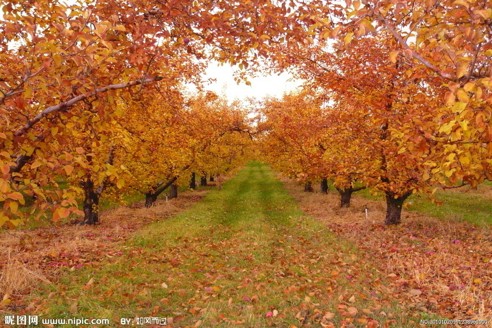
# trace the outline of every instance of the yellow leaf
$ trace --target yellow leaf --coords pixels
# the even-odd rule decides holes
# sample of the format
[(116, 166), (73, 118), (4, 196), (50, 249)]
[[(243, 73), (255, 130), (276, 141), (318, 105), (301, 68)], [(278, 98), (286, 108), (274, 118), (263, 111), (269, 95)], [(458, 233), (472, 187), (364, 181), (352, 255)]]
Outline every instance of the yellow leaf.
[(365, 28), (365, 30), (372, 33), (376, 32), (376, 30), (372, 24), (368, 19), (364, 19), (361, 23)]
[(468, 156), (460, 156), (460, 162), (464, 165), (469, 165), (471, 162), (470, 157)]
[(468, 94), (465, 90), (461, 89), (460, 88), (457, 92), (457, 96), (460, 102), (467, 103), (468, 103), (470, 99)]
[(61, 65), (63, 60), (61, 55), (59, 53), (55, 53), (52, 57), (53, 60), (56, 66), (60, 66)]
[(469, 121), (465, 120), (461, 120), (459, 123), (461, 127), (464, 131), (466, 131), (470, 128), (468, 127)]
[(114, 28), (114, 30), (124, 32), (126, 32), (126, 29), (124, 25), (116, 25)]
[(453, 175), (456, 170), (454, 169), (450, 169), (452, 170), (446, 170), (445, 172), (445, 176), (449, 178)]
[(468, 63), (463, 63), (458, 67), (457, 74), (457, 78), (460, 78), (464, 76), (468, 73), (468, 67), (469, 67)]
[(446, 134), (450, 134), (452, 130), (455, 123), (456, 122), (453, 121), (446, 123), (442, 125), (439, 129), (439, 132)]
[(9, 202), (9, 207), (11, 211), (12, 214), (17, 214), (18, 208), (18, 203), (16, 202), (11, 202), (13, 201)]
[(1, 169), (2, 173), (5, 175), (7, 175), (10, 171), (10, 166), (7, 164), (6, 164), (2, 166)]
[(54, 220), (52, 221), (57, 221), (61, 219), (67, 218), (69, 216), (70, 212), (67, 208), (59, 207), (61, 208), (58, 208), (54, 211), (52, 219)]
[(0, 179), (0, 193), (6, 194), (10, 189), (10, 187), (7, 181), (5, 180)]
[(20, 225), (23, 221), (19, 219), (15, 219), (17, 220), (9, 220), (4, 223), (7, 228), (14, 229)]
[(67, 175), (71, 175), (74, 169), (75, 168), (71, 165), (68, 165), (64, 166), (64, 169)]
[(492, 19), (492, 9), (485, 9), (483, 10), (476, 10), (475, 12), (479, 15), (485, 20)]
[[(0, 308), (3, 308), (8, 306), (11, 302), (10, 298), (6, 297), (4, 297), (2, 301), (0, 303)], [(6, 296), (8, 295), (7, 293)]]
[(125, 183), (122, 179), (118, 179), (116, 183), (116, 185), (118, 189), (122, 189), (124, 187)]
[(475, 88), (475, 83), (473, 82), (468, 82), (468, 84), (467, 82), (463, 88), (466, 92), (472, 92)]
[(13, 200), (22, 201), (23, 201), (23, 197), (21, 193), (17, 192), (13, 192), (9, 194), (8, 195), (7, 197)]
[(456, 98), (453, 92), (448, 92), (448, 94), (446, 96), (446, 104), (447, 106), (451, 106), (455, 103), (456, 99)]
[(3, 227), (9, 220), (9, 218), (1, 213), (0, 214), (0, 227)]
[(393, 63), (396, 63), (399, 52), (400, 51), (392, 51), (389, 56), (390, 57), (390, 61)]
[(354, 34), (355, 33), (351, 32), (349, 33), (344, 37), (344, 41), (345, 45), (349, 44), (352, 41)]
[(31, 169), (34, 169), (39, 167), (43, 165), (43, 162), (41, 160), (37, 159), (31, 164)]
[(478, 87), (475, 92), (475, 95), (476, 99), (482, 99), (483, 93), (482, 88)]

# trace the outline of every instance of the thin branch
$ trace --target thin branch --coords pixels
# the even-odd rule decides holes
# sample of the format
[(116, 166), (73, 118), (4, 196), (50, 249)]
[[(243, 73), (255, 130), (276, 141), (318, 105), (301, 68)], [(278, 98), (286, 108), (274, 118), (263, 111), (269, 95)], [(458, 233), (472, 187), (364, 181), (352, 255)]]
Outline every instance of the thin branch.
[(387, 21), (386, 19), (381, 16), (378, 17), (383, 21), (386, 28), (393, 36), (400, 45), (406, 50), (410, 51), (412, 57), (420, 62), (428, 68), (437, 74), (441, 77), (450, 80), (455, 80), (455, 77), (449, 74), (442, 71), (435, 66), (424, 58), (410, 47), (396, 30), (394, 26)]
[(461, 188), (468, 185), (469, 184), (467, 184), (463, 182), (464, 183), (459, 184), (461, 185), (451, 186), (443, 186), (442, 189), (445, 190), (452, 189), (456, 189)]
[(477, 58), (481, 48), (482, 44), (483, 43), (479, 43), (476, 47), (473, 60), (471, 65), (470, 66), (467, 78), (465, 83), (469, 82), (469, 81), (471, 78), (475, 69), (477, 62)]
[(34, 77), (41, 73), (45, 68), (45, 66), (42, 66), (39, 70), (34, 73), (29, 73), (23, 78), (22, 79), (19, 84), (9, 91), (7, 92), (2, 91), (3, 96), (0, 99), (0, 104), (4, 104), (7, 98), (14, 96), (23, 92), (23, 87), (27, 81), (33, 77)]

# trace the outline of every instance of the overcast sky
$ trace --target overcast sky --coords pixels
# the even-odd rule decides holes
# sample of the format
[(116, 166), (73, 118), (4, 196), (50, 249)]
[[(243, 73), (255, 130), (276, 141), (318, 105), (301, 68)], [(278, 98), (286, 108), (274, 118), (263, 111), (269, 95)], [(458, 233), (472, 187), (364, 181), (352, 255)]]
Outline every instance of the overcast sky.
[(240, 100), (244, 100), (249, 97), (258, 99), (268, 97), (280, 97), (284, 94), (295, 90), (303, 83), (299, 80), (293, 80), (289, 73), (283, 73), (280, 75), (267, 75), (249, 79), (251, 83), (251, 87), (244, 83), (238, 84), (234, 81), (234, 75), (235, 69), (229, 65), (220, 65), (214, 62), (211, 62), (205, 74), (204, 79), (212, 78), (217, 80), (211, 84), (206, 86), (206, 89), (227, 97), (229, 101)]

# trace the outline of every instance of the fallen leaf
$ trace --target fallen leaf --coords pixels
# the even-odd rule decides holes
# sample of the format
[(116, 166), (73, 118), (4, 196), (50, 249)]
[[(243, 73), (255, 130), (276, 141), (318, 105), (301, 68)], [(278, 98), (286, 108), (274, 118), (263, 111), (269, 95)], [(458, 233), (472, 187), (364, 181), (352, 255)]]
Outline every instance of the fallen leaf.
[(356, 316), (358, 312), (357, 308), (353, 307), (349, 307), (348, 306), (347, 311), (350, 316)]
[(411, 289), (409, 292), (410, 295), (414, 296), (418, 296), (422, 294), (422, 291), (418, 289)]
[(323, 317), (324, 320), (330, 320), (334, 318), (335, 316), (335, 314), (331, 312), (326, 312)]

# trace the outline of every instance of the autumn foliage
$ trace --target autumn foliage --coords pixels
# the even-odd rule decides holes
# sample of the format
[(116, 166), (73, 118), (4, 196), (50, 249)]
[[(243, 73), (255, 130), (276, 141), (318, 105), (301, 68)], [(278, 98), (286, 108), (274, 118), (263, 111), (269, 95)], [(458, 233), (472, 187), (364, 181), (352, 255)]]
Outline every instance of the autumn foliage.
[[(447, 2), (415, 1), (409, 6), (392, 2), (348, 1), (330, 14), (332, 30), (325, 26), (331, 32), (315, 34), (316, 42), (307, 46), (292, 48), (279, 46), (286, 55), (278, 67), (293, 66), (307, 82), (304, 90), (298, 94), (284, 97), (282, 104), (267, 103), (264, 110), (267, 129), (265, 151), (274, 162), (287, 158), (295, 158), (297, 165), (295, 174), (306, 179), (313, 175), (312, 167), (323, 170), (314, 174), (315, 178), (330, 177), (343, 196), (343, 191), (366, 186), (384, 194), (387, 202), (386, 224), (400, 223), (402, 205), (406, 198), (415, 192), (430, 192), (438, 186), (455, 187), (466, 183), (474, 187), (491, 177), (491, 65), (490, 30), (487, 26), (492, 10), (486, 2), (451, 1)], [(292, 106), (303, 113), (289, 114), (282, 110), (284, 117), (281, 121), (271, 113), (278, 107), (288, 108)], [(300, 98), (305, 100), (306, 96), (322, 99), (318, 112), (312, 110), (311, 105), (298, 103)], [(271, 143), (276, 143), (278, 156), (272, 154)], [(292, 169), (285, 167), (284, 172), (292, 174)], [(304, 131), (312, 131), (313, 135), (305, 136)]]
[(1, 224), (16, 225), (20, 218), (46, 216), (50, 211), (54, 220), (84, 213), (86, 223), (98, 222), (97, 209), (101, 195), (115, 196), (134, 191), (145, 193), (149, 207), (157, 196), (171, 186), (186, 185), (190, 176), (216, 175), (238, 164), (257, 127), (248, 123), (246, 112), (222, 100), (184, 96), (184, 83), (199, 83), (199, 76), (210, 59), (235, 64), (246, 70), (266, 57), (278, 70), (293, 69), (307, 82), (302, 92), (265, 105), (263, 129), (269, 130), (264, 146), (276, 167), (307, 181), (330, 178), (346, 199), (355, 190), (368, 186), (386, 195), (388, 208), (386, 223), (399, 223), (402, 202), (412, 193), (432, 190), (435, 186), (477, 185), (492, 178), (491, 42), (490, 37), (491, 4), (486, 1), (413, 1), (407, 4), (388, 1), (297, 2), (255, 1), (228, 2), (164, 1), (108, 1), (91, 4), (83, 2), (36, 2), (12, 1), (2, 6), (0, 49), (0, 109), (2, 120), (0, 131), (0, 177)]
[[(2, 120), (0, 131), (0, 199), (3, 210), (0, 214), (0, 224), (17, 225), (19, 218), (46, 216), (50, 211), (54, 220), (82, 214), (78, 204), (82, 198), (85, 223), (97, 222), (97, 210), (100, 196), (105, 192), (115, 194), (134, 188), (153, 195), (179, 176), (184, 176), (186, 170), (198, 165), (200, 152), (218, 152), (228, 166), (233, 165), (235, 155), (226, 149), (211, 148), (213, 142), (238, 142), (232, 137), (226, 136), (222, 126), (209, 137), (201, 128), (215, 129), (217, 123), (226, 125), (229, 113), (219, 117), (212, 111), (198, 119), (198, 108), (191, 109), (183, 95), (184, 83), (196, 83), (204, 66), (203, 58), (210, 58), (244, 67), (250, 62), (269, 55), (270, 42), (294, 42), (300, 38), (305, 24), (297, 19), (310, 8), (305, 6), (296, 8), (267, 1), (260, 4), (248, 1), (239, 4), (187, 1), (109, 1), (91, 3), (81, 2), (36, 2), (12, 1), (2, 6), (2, 23), (0, 27), (0, 109)], [(242, 120), (235, 110), (233, 121)], [(240, 123), (230, 127), (239, 133)], [(213, 167), (214, 173), (218, 175), (220, 168)], [(286, 26), (292, 34), (287, 38)]]

